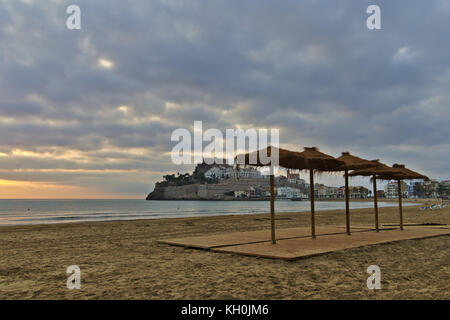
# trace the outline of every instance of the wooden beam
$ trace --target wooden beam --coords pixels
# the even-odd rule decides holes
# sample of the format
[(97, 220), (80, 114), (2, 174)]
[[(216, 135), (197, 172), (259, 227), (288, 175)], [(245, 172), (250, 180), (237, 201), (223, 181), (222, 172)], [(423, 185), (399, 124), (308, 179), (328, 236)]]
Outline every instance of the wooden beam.
[(350, 217), (349, 198), (349, 184), (348, 171), (349, 170), (345, 169), (345, 196), (346, 214), (346, 227), (347, 235), (349, 235), (351, 234), (350, 225)]
[(311, 213), (311, 235), (314, 240), (316, 238), (315, 231), (315, 217), (314, 198), (314, 172), (312, 168), (310, 168), (310, 193)]
[(274, 201), (275, 197), (274, 192), (274, 176), (272, 167), (271, 166), (270, 179), (270, 209), (271, 229), (271, 240), (272, 244), (276, 244), (275, 231), (275, 220)]
[(398, 192), (399, 210), (400, 226), (400, 230), (403, 230), (403, 222), (402, 205), (402, 195), (401, 184), (401, 180), (397, 180), (398, 186)]
[(375, 220), (375, 224), (376, 232), (379, 232), (379, 228), (378, 213), (377, 195), (377, 190), (376, 175), (373, 175), (373, 180), (374, 198), (374, 204)]

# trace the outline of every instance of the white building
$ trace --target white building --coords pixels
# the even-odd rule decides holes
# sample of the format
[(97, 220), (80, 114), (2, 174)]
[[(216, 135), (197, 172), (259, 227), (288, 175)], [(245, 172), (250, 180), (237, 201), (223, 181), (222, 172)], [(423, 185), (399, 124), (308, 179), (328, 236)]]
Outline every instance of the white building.
[(384, 189), (386, 197), (389, 198), (396, 198), (397, 196), (397, 184), (393, 182), (389, 182), (385, 187)]
[[(398, 196), (398, 183), (396, 182), (389, 182), (385, 187), (384, 189), (386, 197), (387, 198), (397, 198)], [(404, 182), (402, 181), (401, 183), (402, 197), (406, 198), (407, 196), (408, 198), (408, 185)]]
[(206, 179), (225, 179), (232, 178), (235, 174), (235, 172), (233, 168), (229, 166), (222, 166), (216, 165), (218, 166), (214, 166), (204, 173)]
[(289, 198), (287, 199), (296, 198), (301, 198), (302, 196), (301, 191), (298, 189), (290, 187), (281, 187), (277, 188), (277, 197), (280, 198)]
[(252, 167), (248, 168), (242, 168), (236, 169), (230, 166), (224, 165), (215, 165), (205, 172), (205, 178), (210, 179), (216, 179), (223, 180), (221, 179), (240, 178), (249, 178), (258, 179), (262, 178), (261, 172)]
[(262, 177), (260, 172), (256, 169), (251, 167), (247, 168), (242, 168), (237, 171), (237, 177), (242, 178), (249, 178), (258, 179)]
[(297, 173), (292, 173), (288, 172), (287, 175), (287, 180), (289, 183), (303, 185), (301, 186), (305, 186), (306, 182), (304, 179), (301, 179), (299, 174)]

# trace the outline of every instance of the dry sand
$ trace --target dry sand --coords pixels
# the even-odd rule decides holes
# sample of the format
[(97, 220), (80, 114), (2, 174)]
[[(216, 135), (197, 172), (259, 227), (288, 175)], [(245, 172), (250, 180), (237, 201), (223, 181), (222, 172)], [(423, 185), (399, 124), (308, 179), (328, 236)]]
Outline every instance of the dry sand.
[[(449, 299), (450, 259), (450, 236), (416, 240), (408, 240), (395, 243), (357, 248), (291, 262), (257, 258), (175, 247), (155, 243), (158, 239), (228, 232), (269, 229), (268, 215), (242, 215), (213, 217), (67, 224), (14, 227), (0, 227), (0, 299), (7, 299)], [(404, 207), (404, 223), (439, 223), (450, 224), (450, 208), (433, 211), (421, 211), (416, 207)], [(277, 227), (309, 226), (309, 212), (277, 214)], [(317, 212), (316, 220), (318, 225), (345, 225), (345, 216), (342, 210)], [(381, 267), (382, 289), (370, 291), (366, 286), (366, 268), (373, 263)], [(66, 286), (66, 268), (70, 265), (78, 265), (81, 269), (81, 290), (68, 290)], [(373, 209), (368, 209), (352, 210), (352, 226), (373, 224)], [(398, 207), (380, 208), (380, 221), (381, 225), (398, 223)]]

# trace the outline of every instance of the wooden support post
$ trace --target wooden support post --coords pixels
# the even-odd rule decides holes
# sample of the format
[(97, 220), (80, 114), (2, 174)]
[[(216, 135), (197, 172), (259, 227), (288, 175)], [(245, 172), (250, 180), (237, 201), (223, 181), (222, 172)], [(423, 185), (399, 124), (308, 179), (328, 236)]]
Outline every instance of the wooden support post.
[(400, 226), (400, 230), (403, 230), (403, 222), (402, 205), (402, 195), (401, 184), (401, 180), (397, 180), (398, 186), (398, 192), (399, 210)]
[(275, 220), (274, 201), (275, 197), (274, 192), (274, 178), (273, 169), (271, 166), (270, 177), (270, 208), (271, 228), (271, 240), (272, 244), (276, 244), (275, 233)]
[(376, 232), (379, 232), (379, 228), (378, 213), (377, 195), (377, 190), (376, 175), (373, 175), (373, 180), (374, 198), (374, 204), (375, 220), (375, 224)]
[(314, 172), (312, 168), (310, 168), (310, 193), (311, 213), (311, 234), (313, 239), (317, 238), (316, 237), (315, 232), (315, 217), (314, 198)]
[(349, 198), (349, 186), (348, 175), (348, 171), (349, 170), (345, 169), (345, 195), (346, 213), (346, 227), (347, 235), (351, 235), (350, 226), (350, 217)]

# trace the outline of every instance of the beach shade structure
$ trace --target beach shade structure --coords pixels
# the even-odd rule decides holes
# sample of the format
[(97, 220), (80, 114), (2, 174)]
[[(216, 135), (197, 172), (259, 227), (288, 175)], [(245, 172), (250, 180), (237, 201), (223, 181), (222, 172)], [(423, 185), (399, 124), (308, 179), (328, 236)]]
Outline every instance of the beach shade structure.
[(390, 171), (386, 168), (384, 174), (382, 173), (377, 176), (378, 179), (385, 180), (397, 180), (397, 188), (399, 207), (399, 220), (400, 230), (403, 230), (403, 222), (402, 203), (402, 199), (401, 180), (411, 180), (415, 179), (428, 180), (430, 179), (426, 176), (414, 171), (407, 168), (402, 164), (395, 164), (391, 167), (396, 171), (387, 172)]
[(298, 153), (303, 158), (307, 161), (298, 165), (298, 169), (309, 170), (310, 178), (310, 183), (311, 223), (311, 235), (314, 240), (316, 236), (315, 233), (315, 219), (314, 196), (314, 171), (319, 172), (323, 172), (342, 171), (342, 169), (346, 162), (344, 162), (324, 153), (320, 152), (317, 147), (305, 147), (303, 152)]
[(267, 161), (267, 157), (277, 156), (278, 160), (276, 165), (282, 167), (289, 169), (303, 169), (309, 164), (304, 157), (298, 152), (288, 150), (270, 146), (253, 152), (236, 156), (235, 161), (238, 165), (248, 165), (261, 167), (266, 166), (270, 166), (270, 209), (271, 231), (271, 240), (272, 244), (276, 244), (275, 231), (275, 210), (274, 201), (275, 197), (274, 190), (274, 183), (273, 164)]
[(342, 161), (345, 163), (343, 170), (344, 171), (345, 185), (345, 194), (346, 216), (346, 231), (349, 236), (351, 234), (350, 227), (350, 219), (349, 196), (349, 175), (348, 177), (349, 170), (356, 170), (372, 168), (381, 165), (377, 162), (368, 160), (360, 158), (356, 156), (352, 155), (348, 152), (342, 152), (341, 156), (336, 159)]
[(378, 175), (387, 174), (394, 174), (399, 173), (399, 171), (388, 166), (382, 163), (377, 160), (371, 160), (371, 162), (378, 165), (371, 168), (356, 170), (353, 171), (348, 174), (350, 176), (368, 176), (372, 177), (373, 188), (374, 198), (374, 206), (375, 228), (378, 233), (379, 231), (378, 207), (377, 192), (377, 179)]
[(428, 179), (427, 177), (411, 170), (407, 169), (402, 165), (395, 164), (392, 168), (375, 160), (374, 162), (378, 162), (380, 165), (372, 168), (357, 170), (352, 171), (348, 176), (372, 176), (372, 179), (374, 191), (375, 222), (376, 231), (379, 231), (378, 217), (377, 194), (376, 179), (384, 180), (397, 180), (398, 183), (399, 203), (400, 229), (403, 230), (403, 224), (401, 192), (401, 180), (406, 179)]

